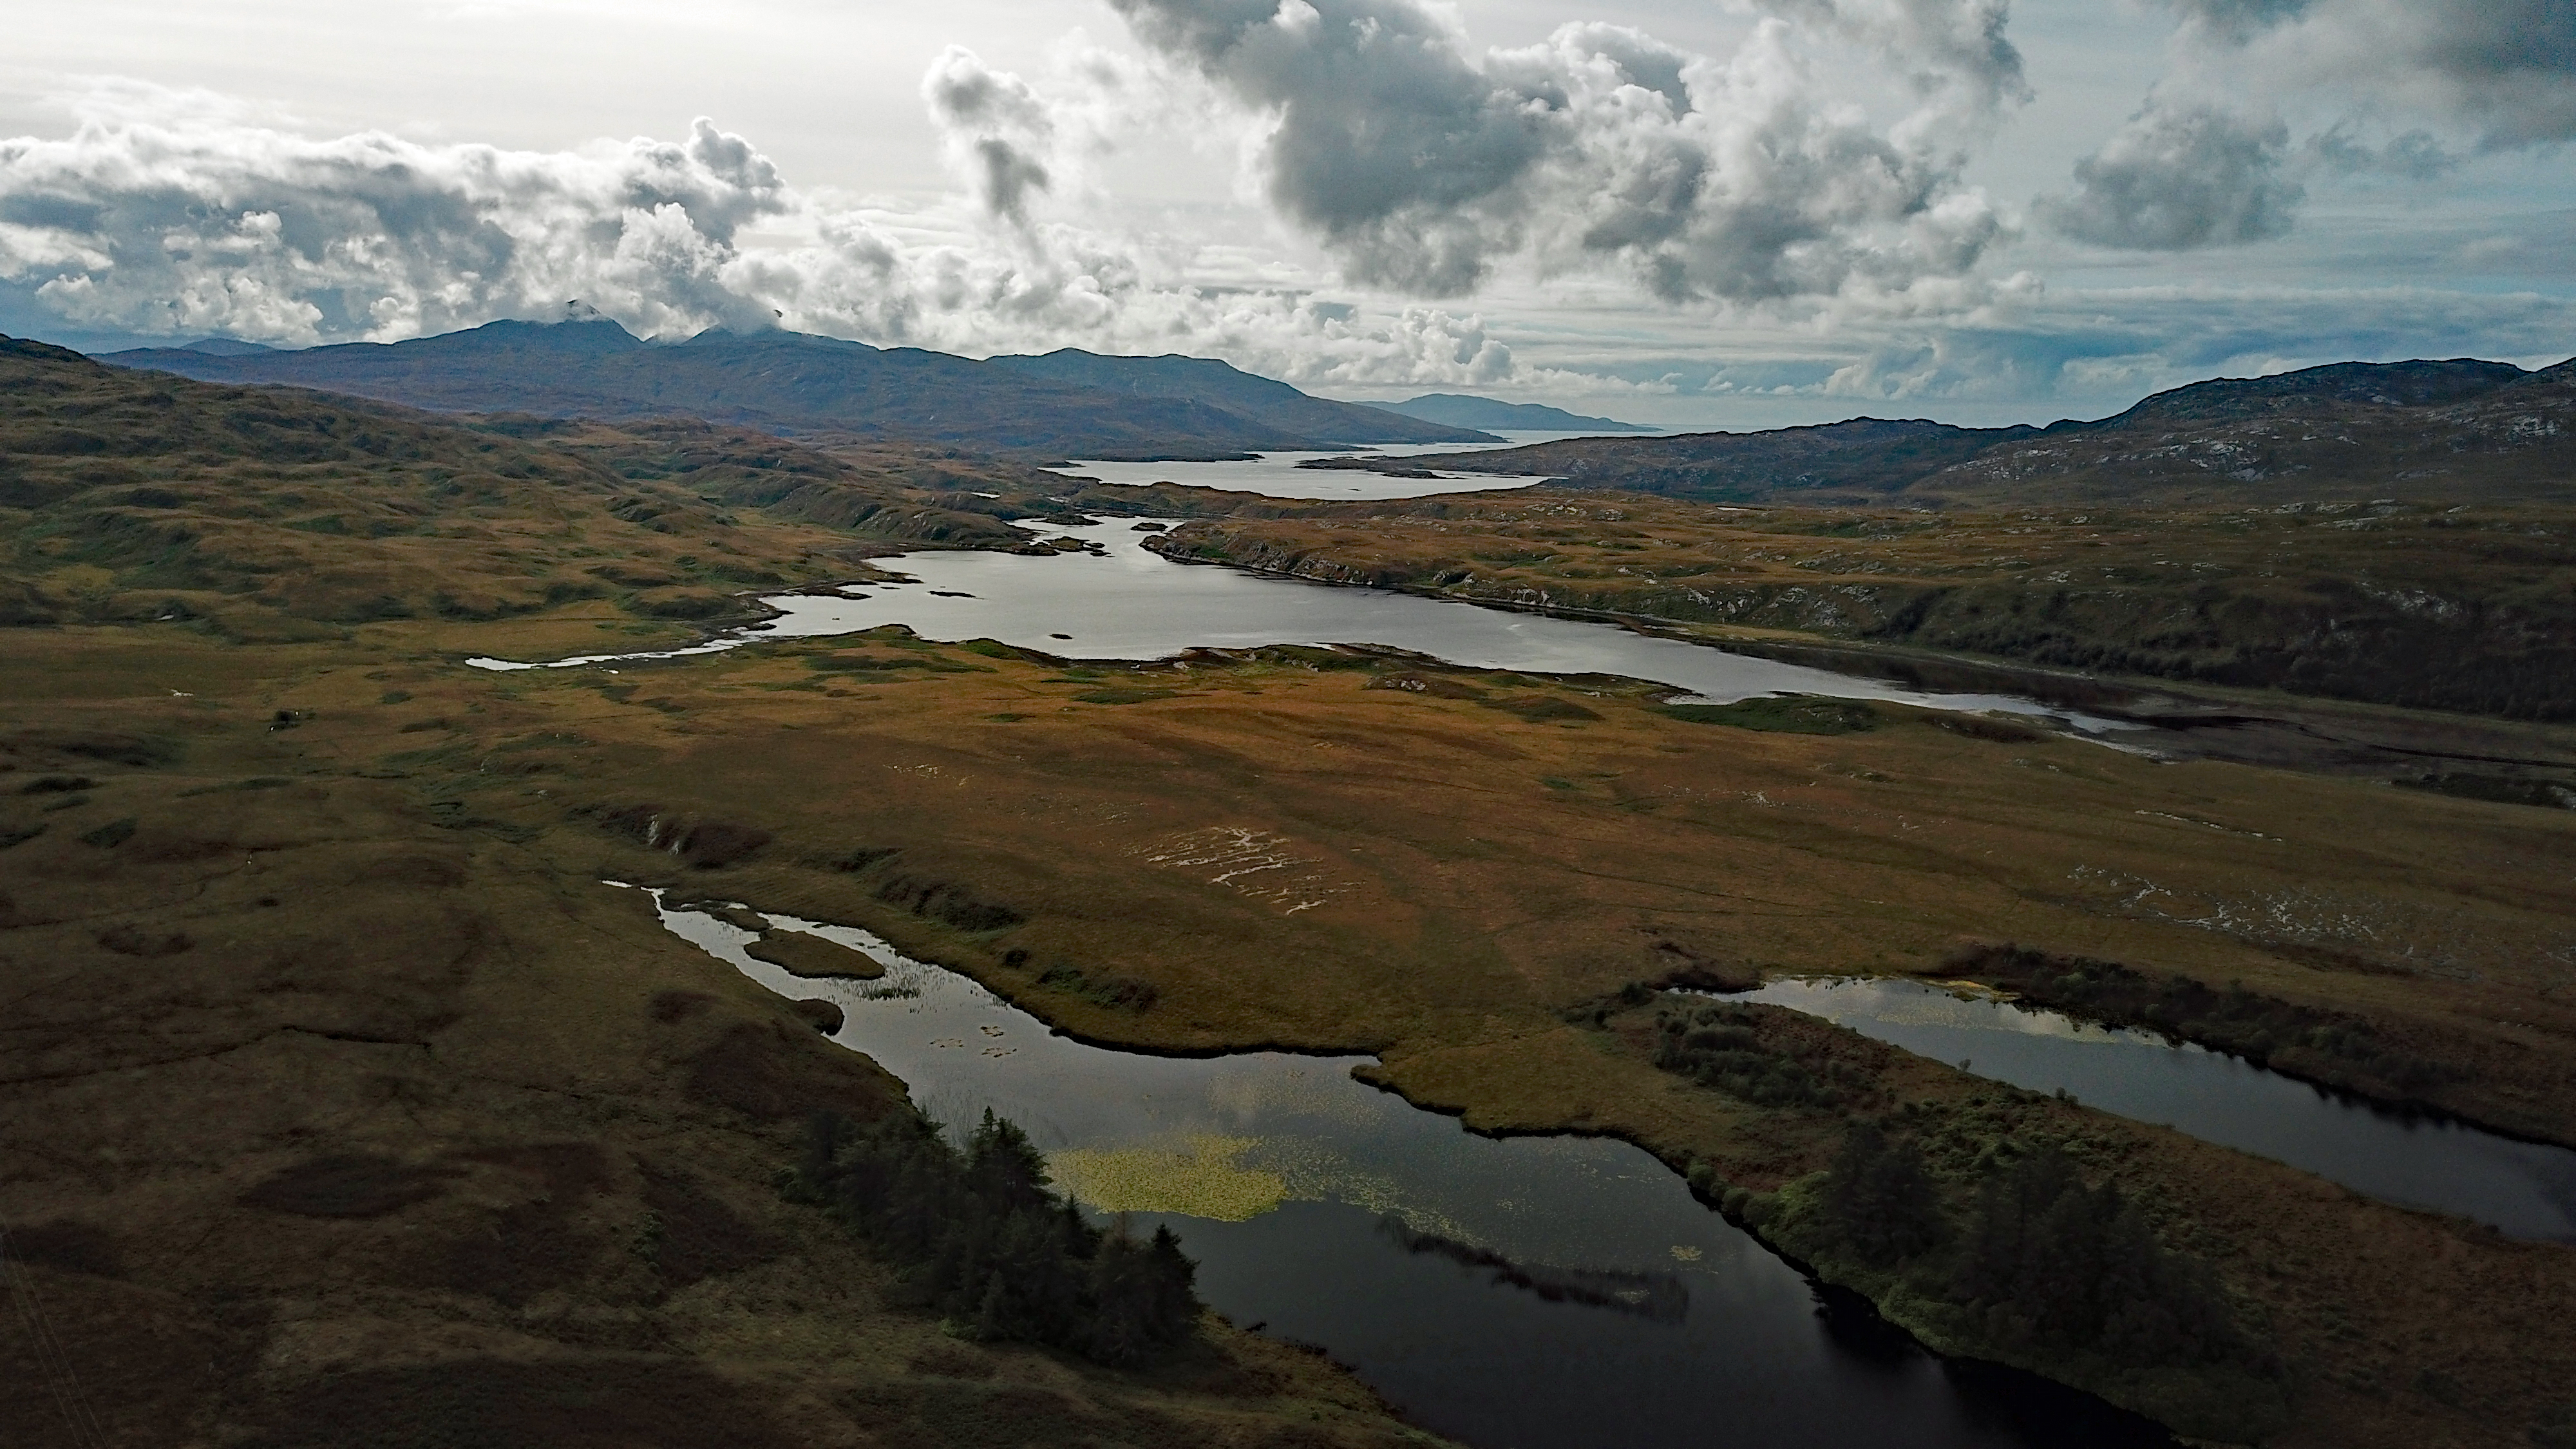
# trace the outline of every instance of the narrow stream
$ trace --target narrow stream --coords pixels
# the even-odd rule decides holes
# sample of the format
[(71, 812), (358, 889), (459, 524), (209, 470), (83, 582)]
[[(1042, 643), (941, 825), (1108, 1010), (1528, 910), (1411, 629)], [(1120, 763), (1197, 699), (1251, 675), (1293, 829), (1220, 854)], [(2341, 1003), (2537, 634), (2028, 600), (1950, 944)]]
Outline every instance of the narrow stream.
[(667, 906), (654, 894), (664, 926), (784, 996), (834, 1000), (847, 1015), (835, 1041), (868, 1054), (903, 1081), (926, 1113), (957, 1127), (990, 1108), (1024, 1125), (1065, 1187), (1090, 1206), (1129, 1211), (1143, 1229), (1168, 1222), (1200, 1265), (1201, 1296), (1235, 1322), (1323, 1346), (1419, 1423), (1482, 1449), (1693, 1449), (1719, 1442), (1791, 1449), (2121, 1449), (2173, 1443), (2158, 1427), (2027, 1374), (1936, 1359), (1856, 1305), (1821, 1290), (1692, 1197), (1679, 1179), (1641, 1149), (1601, 1138), (1481, 1138), (1349, 1076), (1367, 1058), (1255, 1053), (1183, 1060), (1077, 1044), (959, 974), (906, 958), (869, 933), (771, 914), (768, 923), (863, 950), (890, 968), (881, 980), (803, 979), (745, 953), (755, 934), (700, 911)]
[(1880, 979), (1787, 979), (1723, 999), (1764, 1002), (1822, 1017), (1871, 1037), (2027, 1090), (2069, 1092), (2088, 1105), (2285, 1163), (2393, 1204), (2449, 1213), (2489, 1224), (2512, 1238), (2576, 1243), (2576, 1150), (2510, 1139), (2449, 1120), (2398, 1112), (2291, 1078), (2231, 1056), (2135, 1029), (2107, 1029), (2057, 1013), (1915, 981)]

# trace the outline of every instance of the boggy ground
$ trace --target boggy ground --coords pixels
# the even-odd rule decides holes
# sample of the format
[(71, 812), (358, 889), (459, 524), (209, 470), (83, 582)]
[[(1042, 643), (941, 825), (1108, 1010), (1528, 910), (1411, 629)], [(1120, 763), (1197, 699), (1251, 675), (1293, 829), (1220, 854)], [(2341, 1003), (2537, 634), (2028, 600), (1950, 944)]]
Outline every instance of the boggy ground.
[[(453, 661), (587, 650), (602, 602), (523, 621), (364, 625), (340, 643), (222, 647), (172, 625), (5, 635), (22, 773), (87, 773), (95, 787), (14, 797), (1, 832), (48, 827), (0, 859), (19, 911), (136, 870), (136, 894), (0, 941), (15, 960), (100, 972), (117, 994), (51, 990), (62, 1045), (26, 1053), (12, 1097), (11, 1222), (102, 1222), (132, 1262), (123, 1281), (238, 1291), (272, 1273), (337, 1316), (442, 1322), (549, 1355), (583, 1323), (664, 1325), (662, 1345), (760, 1344), (782, 1299), (751, 1299), (753, 1280), (804, 1303), (866, 1271), (752, 1267), (642, 1306), (603, 1287), (526, 1289), (520, 1306), (446, 1286), (366, 1287), (414, 1214), (431, 1240), (493, 1223), (526, 1173), (458, 1156), (485, 1146), (609, 1143), (597, 1262), (613, 1262), (653, 1163), (707, 1175), (699, 1190), (773, 1233), (803, 1232), (757, 1189), (778, 1139), (709, 1092), (732, 1040), (745, 1062), (823, 1060), (777, 1005), (657, 939), (625, 878), (871, 928), (1095, 1039), (1170, 1051), (1281, 1045), (1378, 1051), (1382, 1082), (1482, 1129), (1610, 1131), (1643, 1143), (1720, 1195), (1794, 1189), (1832, 1159), (1850, 1112), (1759, 1106), (1655, 1069), (1650, 1015), (1618, 994), (1639, 980), (1748, 981), (1765, 972), (1939, 972), (1962, 945), (1999, 940), (2222, 984), (2365, 1021), (2378, 1046), (2445, 1067), (2422, 1095), (2495, 1125), (2566, 1141), (2576, 1114), (2576, 927), (2562, 886), (2576, 815), (2218, 763), (2159, 764), (2072, 739), (1944, 728), (1940, 718), (1882, 706), (1870, 731), (1812, 735), (1674, 718), (1639, 685), (1478, 675), (1309, 650), (1197, 656), (1160, 667), (1072, 666), (993, 645), (931, 646), (895, 630), (646, 665), (489, 675)], [(1795, 1025), (1869, 1078), (1868, 1106), (1991, 1136), (2056, 1139), (2149, 1208), (2167, 1242), (2212, 1265), (2245, 1321), (2284, 1358), (2282, 1445), (2483, 1444), (2559, 1414), (2576, 1361), (2576, 1252), (2372, 1203), (2294, 1171), (2070, 1104), (2035, 1100), (1819, 1024)], [(373, 1220), (306, 1222), (231, 1202), (296, 1163), (364, 1150), (430, 1171), (441, 1196)], [(243, 849), (257, 811), (314, 834), (314, 881), (348, 882), (384, 839), (457, 860), (458, 886), (385, 888), (386, 910), (436, 901), (476, 927), (408, 927), (356, 895), (261, 883), (296, 855)], [(2070, 1358), (1980, 1344), (1892, 1304), (1937, 1342), (2014, 1357), (2226, 1438), (2266, 1427), (2263, 1403), (2229, 1420), (2190, 1385), (2126, 1380)], [(303, 1013), (323, 972), (261, 944), (230, 991), (199, 982), (233, 932), (304, 941), (345, 967), (346, 1017)], [(172, 742), (171, 763), (85, 762), (25, 731), (115, 730)], [(455, 939), (476, 966), (378, 967), (372, 942)], [(690, 1294), (725, 1300), (732, 1340), (670, 1325)], [(246, 1247), (169, 1251), (208, 1218), (241, 1224)], [(711, 995), (710, 1016), (655, 1021), (656, 992)], [(166, 1110), (173, 1096), (220, 1102), (212, 1132)], [(1114, 1391), (1046, 1360), (1049, 1383), (1109, 1399)], [(269, 1327), (263, 1384), (298, 1381)], [(117, 1055), (191, 1057), (128, 1080)], [(852, 1369), (832, 1364), (761, 1371), (812, 1384)], [(292, 784), (179, 796), (178, 789), (270, 777)], [(1248, 1423), (1278, 1409), (1196, 1399)], [(407, 1325), (390, 1360), (429, 1355)], [(223, 1082), (275, 1053), (300, 1063)], [(276, 1100), (305, 1071), (329, 1089)], [(357, 1240), (321, 1262), (319, 1233)], [(126, 1105), (77, 1111), (71, 1091)]]
[[(409, 772), (379, 756), (455, 749), (510, 703), (503, 682), (423, 661), (421, 640), (263, 648), (168, 627), (0, 631), (0, 1211), (11, 1312), (0, 1338), (0, 1443), (25, 1444), (514, 1447), (1126, 1444), (1367, 1447), (1424, 1441), (1323, 1360), (1208, 1321), (1201, 1344), (1147, 1373), (1109, 1373), (1063, 1355), (951, 1339), (932, 1316), (889, 1305), (890, 1273), (853, 1237), (776, 1191), (809, 1109), (828, 1106), (863, 1120), (904, 1108), (902, 1087), (860, 1056), (828, 1045), (780, 1001), (659, 929), (642, 894), (596, 883), (618, 851), (583, 824), (524, 830), (483, 809), (481, 763)], [(338, 701), (310, 720), (278, 716), (316, 688)], [(445, 709), (461, 723), (406, 730)]]

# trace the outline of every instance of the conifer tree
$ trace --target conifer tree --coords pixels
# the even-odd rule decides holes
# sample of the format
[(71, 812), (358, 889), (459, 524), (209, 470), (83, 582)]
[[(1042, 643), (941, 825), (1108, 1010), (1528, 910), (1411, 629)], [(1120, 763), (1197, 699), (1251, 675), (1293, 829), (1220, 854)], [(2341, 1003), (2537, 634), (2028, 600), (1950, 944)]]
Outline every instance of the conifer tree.
[(1195, 1269), (1168, 1226), (1141, 1244), (1122, 1229), (1106, 1235), (1089, 1224), (1075, 1203), (1054, 1193), (1043, 1157), (1017, 1125), (987, 1110), (961, 1151), (950, 1147), (935, 1125), (916, 1113), (899, 1114), (860, 1130), (827, 1113), (810, 1121), (803, 1155), (782, 1181), (791, 1198), (829, 1204), (838, 1216), (910, 1265), (913, 1290), (969, 1337), (1033, 1342), (1074, 1349), (1107, 1363), (1132, 1364), (1185, 1338), (1196, 1324)]
[(1938, 1246), (1948, 1234), (1938, 1194), (1919, 1149), (1911, 1140), (1889, 1140), (1875, 1124), (1862, 1121), (1851, 1130), (1825, 1184), (1825, 1198), (1830, 1227), (1846, 1248), (1876, 1266), (1894, 1266), (1919, 1256)]

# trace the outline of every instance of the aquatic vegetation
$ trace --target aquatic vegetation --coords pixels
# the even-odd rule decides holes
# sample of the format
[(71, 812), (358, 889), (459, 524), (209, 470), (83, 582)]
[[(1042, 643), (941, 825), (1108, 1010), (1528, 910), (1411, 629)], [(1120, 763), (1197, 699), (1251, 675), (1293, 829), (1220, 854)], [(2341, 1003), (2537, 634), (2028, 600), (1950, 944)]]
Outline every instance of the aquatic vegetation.
[(1069, 964), (1058, 963), (1050, 966), (1039, 975), (1038, 984), (1073, 994), (1102, 1007), (1139, 1012), (1151, 1010), (1160, 997), (1160, 990), (1153, 983), (1132, 977), (1105, 973), (1095, 974)]
[(1242, 1159), (1260, 1144), (1250, 1138), (1197, 1134), (1178, 1146), (1143, 1146), (1120, 1149), (1072, 1149), (1051, 1155), (1047, 1165), (1076, 1198), (1104, 1212), (1170, 1213), (1223, 1221), (1245, 1221), (1272, 1210), (1291, 1195), (1287, 1180), (1276, 1171), (1245, 1166)]

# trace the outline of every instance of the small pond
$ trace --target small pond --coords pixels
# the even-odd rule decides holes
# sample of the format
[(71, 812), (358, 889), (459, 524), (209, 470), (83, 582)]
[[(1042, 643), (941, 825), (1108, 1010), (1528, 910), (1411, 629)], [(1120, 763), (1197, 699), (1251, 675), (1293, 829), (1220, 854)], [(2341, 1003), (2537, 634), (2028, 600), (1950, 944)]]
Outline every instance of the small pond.
[(987, 1106), (1024, 1125), (1064, 1185), (1089, 1205), (1128, 1211), (1142, 1228), (1168, 1222), (1199, 1264), (1202, 1297), (1237, 1323), (1323, 1346), (1418, 1422), (1482, 1449), (1697, 1449), (1716, 1442), (1818, 1449), (2030, 1449), (2077, 1444), (2106, 1449), (2171, 1443), (2155, 1426), (2024, 1374), (1936, 1359), (1838, 1295), (1828, 1295), (1692, 1197), (1679, 1179), (1641, 1149), (1601, 1138), (1483, 1138), (1350, 1077), (1363, 1058), (1256, 1052), (1210, 1058), (1166, 1058), (1078, 1044), (960, 975), (904, 957), (867, 932), (770, 915), (769, 924), (860, 948), (890, 968), (880, 980), (801, 979), (744, 952), (755, 935), (700, 911), (659, 905), (665, 926), (783, 995), (832, 999), (847, 1013), (836, 1041), (868, 1054), (906, 1083), (919, 1106), (949, 1125), (971, 1124)]
[(1789, 979), (1724, 999), (1766, 1002), (1822, 1017), (1874, 1038), (2028, 1090), (2069, 1092), (2088, 1105), (2285, 1163), (2390, 1203), (2471, 1217), (2516, 1238), (2576, 1242), (2576, 1150), (2509, 1139), (2446, 1119), (2397, 1112), (2253, 1065), (2242, 1059), (2139, 1030), (2110, 1029), (1987, 996), (1916, 981), (1885, 979)]

